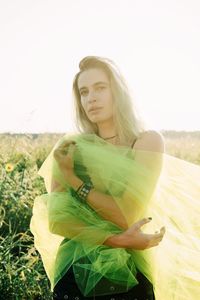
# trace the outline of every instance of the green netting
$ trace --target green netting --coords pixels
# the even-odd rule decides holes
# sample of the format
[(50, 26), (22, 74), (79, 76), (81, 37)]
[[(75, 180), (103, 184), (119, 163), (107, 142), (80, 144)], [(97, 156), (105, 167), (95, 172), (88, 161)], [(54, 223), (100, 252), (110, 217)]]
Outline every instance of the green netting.
[[(196, 165), (163, 153), (137, 150), (122, 146), (116, 146), (109, 143), (94, 134), (66, 134), (56, 144), (37, 173), (44, 178), (47, 193), (36, 197), (33, 208), (33, 214), (30, 225), (34, 238), (35, 246), (41, 255), (45, 270), (51, 283), (51, 290), (73, 264), (74, 272), (77, 284), (84, 296), (92, 296), (95, 288), (95, 295), (113, 294), (113, 290), (110, 290), (110, 281), (113, 285), (116, 293), (126, 292), (137, 284), (136, 274), (137, 270), (143, 273), (153, 285), (155, 294), (157, 300), (166, 300), (176, 299), (185, 300), (192, 299), (197, 300), (200, 294), (200, 227), (198, 219), (200, 215), (200, 186), (199, 182), (200, 174), (200, 167)], [(144, 250), (139, 250), (111, 247), (103, 244), (106, 239), (115, 234), (121, 233), (125, 230), (111, 221), (102, 217), (99, 211), (92, 208), (86, 203), (81, 203), (70, 186), (64, 179), (53, 156), (53, 151), (65, 140), (76, 140), (76, 150), (74, 154), (74, 165), (76, 175), (84, 181), (90, 178), (96, 190), (112, 197), (120, 209), (126, 220), (129, 227), (138, 220), (149, 216), (153, 218), (151, 222), (143, 226), (143, 232), (152, 233), (164, 226), (166, 227), (166, 232), (162, 241), (158, 246)], [(64, 187), (64, 191), (51, 192), (51, 184), (53, 178)]]

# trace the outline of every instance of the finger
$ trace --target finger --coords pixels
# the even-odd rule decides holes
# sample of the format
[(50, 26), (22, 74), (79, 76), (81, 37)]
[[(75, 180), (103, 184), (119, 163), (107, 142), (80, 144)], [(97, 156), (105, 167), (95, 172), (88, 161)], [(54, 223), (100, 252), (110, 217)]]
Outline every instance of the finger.
[(68, 151), (68, 147), (69, 149), (71, 145), (75, 145), (76, 143), (73, 141), (65, 141), (64, 143), (59, 146), (56, 150), (60, 151), (61, 152), (66, 155)]
[(58, 148), (54, 150), (54, 156), (61, 156), (67, 154), (65, 153), (66, 149), (60, 149)]
[(148, 233), (148, 237), (149, 239), (154, 241), (155, 240), (161, 240), (163, 238), (164, 234), (163, 232), (157, 232), (159, 233), (149, 234)]
[(148, 243), (149, 246), (155, 246), (159, 244), (162, 240), (162, 238), (157, 239), (159, 238), (151, 238)]
[(164, 225), (160, 230), (161, 230), (165, 231), (166, 229)]
[(69, 155), (73, 155), (74, 151), (75, 151), (76, 145), (72, 144), (69, 146), (69, 147), (68, 151)]
[(161, 236), (154, 236), (153, 240), (156, 241), (161, 241), (163, 239), (163, 235), (159, 235)]
[(159, 243), (155, 243), (151, 246), (154, 247), (155, 247), (159, 245)]
[(164, 235), (166, 231), (165, 227), (162, 227), (160, 230), (160, 232)]
[(145, 224), (151, 221), (152, 220), (148, 218), (144, 218), (139, 221), (135, 223), (138, 224), (135, 226), (139, 228)]
[(60, 146), (62, 147), (65, 146), (72, 144), (75, 144), (76, 142), (72, 140), (66, 140), (68, 141), (64, 141), (63, 144), (62, 142)]
[(155, 244), (156, 245), (161, 242), (164, 236), (165, 232), (165, 227), (162, 227), (159, 233), (157, 230), (156, 233), (151, 235), (149, 235), (150, 244), (153, 245)]
[(154, 247), (159, 245), (159, 241), (152, 241), (148, 244), (148, 248)]
[(71, 144), (76, 142), (69, 140), (71, 141), (65, 141), (59, 145), (57, 149), (62, 150), (62, 149), (66, 149), (66, 147), (67, 147)]
[(159, 233), (155, 233), (154, 236), (156, 238), (162, 238), (164, 236), (164, 232), (160, 231)]
[(60, 151), (56, 150), (55, 150), (53, 154), (55, 159), (57, 160), (58, 159), (62, 158), (62, 154), (63, 155)]
[(162, 241), (164, 236), (162, 235), (158, 237), (155, 237), (154, 235), (153, 241), (156, 242), (161, 242)]
[[(164, 226), (160, 229), (160, 233), (161, 231), (162, 233), (166, 232), (166, 230)], [(156, 232), (155, 230), (155, 233), (159, 233), (158, 229)]]
[(153, 247), (158, 245), (160, 241), (158, 240), (150, 239), (148, 242), (147, 248)]

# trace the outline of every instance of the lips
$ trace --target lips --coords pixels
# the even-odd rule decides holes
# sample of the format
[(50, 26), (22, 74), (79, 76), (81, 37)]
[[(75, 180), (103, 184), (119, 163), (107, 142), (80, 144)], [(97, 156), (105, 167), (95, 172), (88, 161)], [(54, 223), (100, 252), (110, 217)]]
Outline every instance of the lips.
[(97, 111), (98, 110), (102, 108), (103, 107), (94, 107), (90, 109), (89, 112)]

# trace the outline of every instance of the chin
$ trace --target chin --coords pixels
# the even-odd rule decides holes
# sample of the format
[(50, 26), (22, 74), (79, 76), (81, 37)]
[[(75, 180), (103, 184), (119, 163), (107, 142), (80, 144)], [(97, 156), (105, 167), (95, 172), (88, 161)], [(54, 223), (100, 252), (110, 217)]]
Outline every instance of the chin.
[(89, 118), (89, 120), (93, 123), (100, 123), (105, 122), (109, 120), (110, 120), (111, 117), (109, 116), (99, 116), (101, 115), (97, 116), (97, 115)]
[(103, 118), (99, 117), (92, 117), (94, 118), (90, 118), (90, 120), (92, 123), (96, 123), (100, 122), (105, 121)]

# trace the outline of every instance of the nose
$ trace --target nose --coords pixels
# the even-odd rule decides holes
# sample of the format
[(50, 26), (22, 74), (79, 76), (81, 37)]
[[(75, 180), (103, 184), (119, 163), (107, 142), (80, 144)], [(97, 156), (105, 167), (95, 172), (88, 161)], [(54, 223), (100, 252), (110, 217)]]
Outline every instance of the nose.
[(95, 91), (90, 91), (88, 94), (88, 102), (90, 103), (94, 101), (96, 101), (96, 96)]

